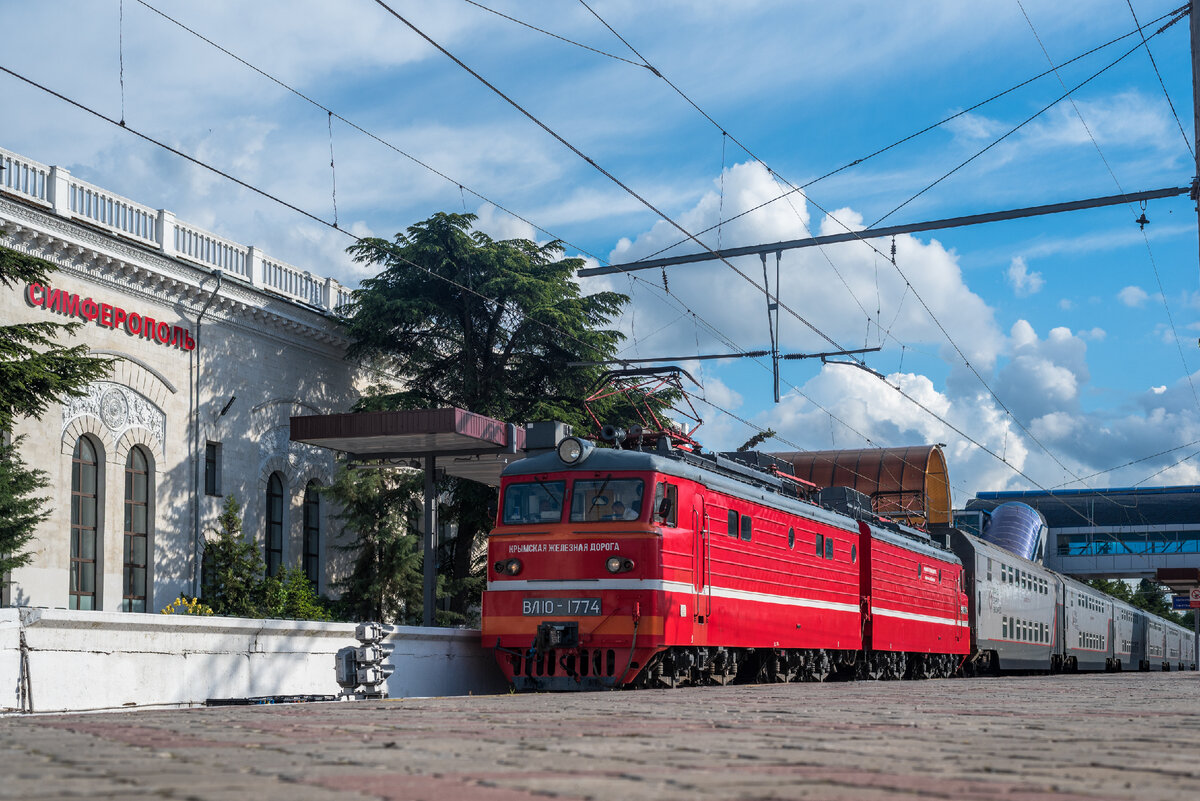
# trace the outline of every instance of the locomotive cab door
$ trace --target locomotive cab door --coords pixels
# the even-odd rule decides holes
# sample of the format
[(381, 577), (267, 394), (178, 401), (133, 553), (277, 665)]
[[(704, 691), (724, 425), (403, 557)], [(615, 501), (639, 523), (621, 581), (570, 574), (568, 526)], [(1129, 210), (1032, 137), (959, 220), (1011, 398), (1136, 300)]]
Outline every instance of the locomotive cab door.
[(710, 545), (704, 499), (698, 492), (693, 498), (692, 518), (693, 542), (694, 621), (698, 624), (706, 624), (711, 610), (711, 598), (708, 580), (710, 568), (709, 560), (710, 554), (709, 549)]

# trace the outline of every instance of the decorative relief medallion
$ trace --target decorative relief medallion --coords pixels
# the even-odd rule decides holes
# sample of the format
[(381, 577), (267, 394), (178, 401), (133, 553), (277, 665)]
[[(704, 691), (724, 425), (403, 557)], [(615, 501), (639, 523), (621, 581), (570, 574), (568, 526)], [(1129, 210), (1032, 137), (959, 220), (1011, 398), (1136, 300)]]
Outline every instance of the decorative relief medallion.
[(333, 458), (331, 451), (303, 443), (293, 442), (290, 438), (290, 425), (281, 425), (268, 430), (260, 439), (260, 471), (265, 472), (268, 461), (277, 455), (286, 461), (288, 469), (295, 475), (303, 473), (306, 468), (320, 468), (332, 474)]
[(165, 413), (146, 397), (125, 386), (107, 381), (96, 381), (88, 385), (86, 394), (72, 399), (64, 406), (62, 428), (64, 432), (75, 420), (86, 417), (96, 418), (112, 433), (113, 441), (118, 442), (127, 431), (137, 428), (146, 430), (157, 444), (160, 457), (165, 455)]
[(128, 418), (129, 404), (124, 395), (119, 389), (113, 388), (105, 391), (100, 400), (99, 408), (101, 421), (113, 432), (123, 429)]

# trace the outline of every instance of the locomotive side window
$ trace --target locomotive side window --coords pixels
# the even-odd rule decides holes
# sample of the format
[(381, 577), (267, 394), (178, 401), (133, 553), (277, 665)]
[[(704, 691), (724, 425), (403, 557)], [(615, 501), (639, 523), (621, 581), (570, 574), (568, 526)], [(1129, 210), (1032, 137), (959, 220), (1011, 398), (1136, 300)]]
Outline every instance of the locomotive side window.
[(831, 538), (826, 538), (825, 541), (824, 558), (831, 560), (834, 558), (834, 540)]
[(677, 485), (665, 482), (658, 482), (656, 486), (652, 518), (653, 522), (659, 522), (674, 528), (677, 524), (677, 499), (678, 489)]
[(635, 520), (641, 518), (644, 482), (640, 478), (607, 478), (594, 480), (576, 480), (573, 484), (570, 517), (570, 522), (603, 522), (627, 520)]
[(506, 487), (503, 507), (504, 511), (503, 523), (513, 525), (535, 523), (560, 522), (562, 514), (562, 503), (565, 491), (565, 481), (553, 481), (545, 482), (537, 481), (510, 484)]
[(752, 537), (752, 518), (746, 514), (741, 517), (741, 531), (740, 535), (742, 540), (747, 541), (751, 541)]
[(731, 509), (728, 514), (728, 535), (735, 538), (739, 536), (739, 516), (736, 510)]
[(851, 556), (851, 562), (856, 564), (857, 555), (856, 546), (852, 544), (850, 552)]
[(815, 542), (815, 552), (818, 557), (823, 557), (824, 551), (824, 536), (817, 532)]
[(794, 548), (795, 540), (795, 533), (794, 528), (789, 528), (788, 535), (788, 548), (790, 549)]

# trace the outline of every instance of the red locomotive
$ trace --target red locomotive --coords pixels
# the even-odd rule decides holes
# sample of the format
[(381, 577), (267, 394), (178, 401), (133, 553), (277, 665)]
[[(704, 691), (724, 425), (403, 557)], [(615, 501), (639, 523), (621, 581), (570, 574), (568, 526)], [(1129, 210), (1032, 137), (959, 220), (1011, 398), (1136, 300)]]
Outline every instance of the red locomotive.
[(509, 466), (502, 475), (499, 520), (488, 541), (488, 586), (483, 598), (483, 640), (516, 688), (548, 690), (728, 683), (734, 680), (822, 680), (835, 671), (876, 678), (949, 676), (972, 649), (961, 561), (921, 531), (873, 516), (864, 496), (842, 487), (813, 496), (814, 488), (790, 476), (787, 464), (754, 452), (718, 455), (673, 446), (672, 436), (626, 435), (607, 426), (610, 449), (573, 437)]

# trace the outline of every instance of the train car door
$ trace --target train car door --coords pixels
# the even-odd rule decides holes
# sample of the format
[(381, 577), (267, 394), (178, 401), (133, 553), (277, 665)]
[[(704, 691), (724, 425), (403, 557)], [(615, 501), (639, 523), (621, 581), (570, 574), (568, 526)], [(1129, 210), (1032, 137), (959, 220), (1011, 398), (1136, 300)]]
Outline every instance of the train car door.
[(709, 584), (710, 558), (710, 542), (704, 498), (698, 493), (693, 496), (692, 517), (692, 527), (694, 535), (693, 560), (693, 583), (695, 595), (694, 602), (695, 613), (694, 618), (697, 624), (705, 624), (711, 612), (711, 600)]

